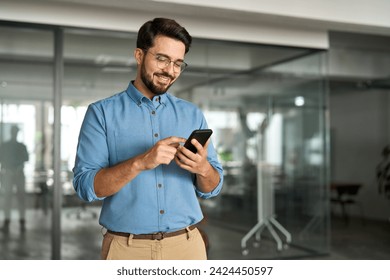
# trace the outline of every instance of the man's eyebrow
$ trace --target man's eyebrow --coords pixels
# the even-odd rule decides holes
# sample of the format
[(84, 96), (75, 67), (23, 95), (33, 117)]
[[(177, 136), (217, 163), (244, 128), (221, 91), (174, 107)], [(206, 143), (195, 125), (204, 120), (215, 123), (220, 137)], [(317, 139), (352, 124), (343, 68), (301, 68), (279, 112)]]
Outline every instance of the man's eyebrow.
[(164, 56), (165, 57), (169, 59), (174, 62), (181, 61), (179, 62), (184, 62), (184, 59), (182, 59), (172, 60), (171, 57), (163, 53), (156, 53), (156, 55)]

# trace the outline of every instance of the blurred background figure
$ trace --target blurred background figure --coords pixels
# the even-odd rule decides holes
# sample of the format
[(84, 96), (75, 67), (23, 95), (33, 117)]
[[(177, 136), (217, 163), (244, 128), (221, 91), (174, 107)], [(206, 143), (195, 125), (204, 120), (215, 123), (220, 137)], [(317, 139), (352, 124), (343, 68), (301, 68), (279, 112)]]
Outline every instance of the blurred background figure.
[(15, 124), (11, 128), (11, 139), (1, 145), (0, 150), (1, 178), (1, 185), (3, 189), (4, 198), (4, 220), (3, 231), (8, 233), (11, 219), (11, 211), (14, 189), (16, 186), (17, 196), (17, 205), (19, 212), (20, 229), (23, 233), (25, 230), (25, 185), (24, 164), (29, 158), (26, 145), (17, 141), (17, 137), (19, 129)]
[[(390, 198), (390, 145), (388, 145), (383, 148), (382, 153), (382, 158), (381, 162), (377, 165), (376, 172), (377, 179), (378, 183), (378, 189), (380, 194), (384, 194), (389, 200)], [(390, 222), (390, 217), (388, 219)]]
[(382, 158), (381, 162), (377, 165), (376, 173), (378, 182), (378, 189), (380, 194), (384, 193), (386, 197), (390, 198), (390, 145), (388, 145), (383, 149), (382, 154)]

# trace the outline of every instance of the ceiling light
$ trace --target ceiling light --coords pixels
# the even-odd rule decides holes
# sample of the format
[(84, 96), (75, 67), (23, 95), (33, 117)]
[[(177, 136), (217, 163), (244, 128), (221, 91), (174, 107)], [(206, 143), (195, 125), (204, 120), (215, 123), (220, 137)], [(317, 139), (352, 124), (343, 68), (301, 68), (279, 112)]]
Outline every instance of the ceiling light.
[(295, 105), (299, 107), (303, 106), (305, 104), (305, 100), (304, 97), (300, 96), (296, 96), (298, 97), (295, 97)]

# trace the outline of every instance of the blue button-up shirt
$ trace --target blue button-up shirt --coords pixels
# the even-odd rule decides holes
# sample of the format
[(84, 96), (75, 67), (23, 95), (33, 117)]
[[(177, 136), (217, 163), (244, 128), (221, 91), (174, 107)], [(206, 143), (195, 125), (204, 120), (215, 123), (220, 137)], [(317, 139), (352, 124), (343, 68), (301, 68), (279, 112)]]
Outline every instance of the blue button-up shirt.
[(91, 104), (88, 108), (80, 132), (74, 170), (74, 187), (79, 196), (86, 201), (103, 200), (99, 223), (106, 228), (118, 232), (125, 232), (137, 234), (159, 232), (168, 232), (178, 230), (201, 221), (203, 217), (197, 197), (209, 198), (218, 194), (222, 188), (223, 176), (223, 171), (212, 143), (208, 146), (208, 161), (218, 172), (220, 176), (220, 182), (211, 193), (202, 193), (195, 186), (195, 175), (181, 168), (173, 161), (168, 165), (160, 165), (155, 169), (143, 171), (127, 184), (118, 192), (108, 197), (97, 197), (94, 191), (94, 177), (100, 169), (113, 166), (121, 162), (145, 152), (162, 139), (172, 136), (188, 138), (193, 130), (207, 128), (207, 123), (200, 109), (191, 103), (166, 93), (150, 100), (143, 95), (130, 83), (126, 91)]

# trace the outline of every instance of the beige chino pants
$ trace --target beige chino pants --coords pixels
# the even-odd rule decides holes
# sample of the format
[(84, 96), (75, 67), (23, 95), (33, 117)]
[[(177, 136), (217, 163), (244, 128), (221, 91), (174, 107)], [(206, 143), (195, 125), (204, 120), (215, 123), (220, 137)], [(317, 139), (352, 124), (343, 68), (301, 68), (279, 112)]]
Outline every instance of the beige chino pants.
[(159, 240), (132, 239), (132, 236), (126, 237), (115, 235), (108, 232), (104, 235), (101, 254), (101, 258), (107, 260), (206, 260), (207, 258), (205, 245), (202, 237), (198, 229), (196, 228), (192, 230), (180, 235)]

